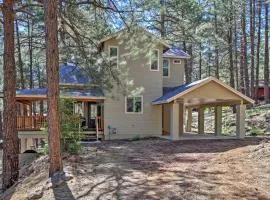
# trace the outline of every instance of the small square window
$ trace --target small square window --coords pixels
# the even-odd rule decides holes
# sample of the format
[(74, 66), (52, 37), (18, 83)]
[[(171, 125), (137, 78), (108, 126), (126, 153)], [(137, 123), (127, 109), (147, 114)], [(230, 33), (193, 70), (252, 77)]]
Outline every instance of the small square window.
[(114, 47), (113, 46), (109, 47), (109, 52), (110, 66), (113, 68), (118, 68), (118, 47)]
[(130, 114), (138, 113), (142, 113), (143, 111), (143, 100), (142, 96), (138, 96), (134, 97), (126, 97), (126, 113), (132, 113)]
[(177, 64), (181, 64), (181, 60), (179, 59), (177, 59), (172, 61), (174, 62), (172, 63)]
[(157, 49), (155, 50), (153, 50), (151, 56), (151, 61), (150, 59), (151, 63), (151, 71), (159, 71), (159, 50)]

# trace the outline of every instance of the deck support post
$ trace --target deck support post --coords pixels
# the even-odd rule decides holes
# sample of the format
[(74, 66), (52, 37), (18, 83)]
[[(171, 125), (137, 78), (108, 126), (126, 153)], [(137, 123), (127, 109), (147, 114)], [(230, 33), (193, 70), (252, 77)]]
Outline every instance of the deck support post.
[(192, 118), (192, 108), (187, 108), (187, 117), (186, 128), (186, 132), (191, 132)]
[(217, 136), (222, 134), (222, 107), (220, 106), (216, 106), (215, 109), (215, 135)]
[(244, 138), (245, 136), (245, 123), (246, 109), (246, 105), (242, 104), (236, 106), (236, 134), (237, 138)]
[(172, 140), (179, 140), (179, 104), (175, 102), (173, 102), (170, 107), (170, 133)]
[(204, 112), (205, 108), (204, 107), (200, 107), (198, 110), (198, 134), (204, 134)]
[(183, 135), (185, 130), (184, 128), (185, 118), (185, 107), (183, 103), (179, 103), (179, 123), (178, 121), (179, 125), (179, 135)]

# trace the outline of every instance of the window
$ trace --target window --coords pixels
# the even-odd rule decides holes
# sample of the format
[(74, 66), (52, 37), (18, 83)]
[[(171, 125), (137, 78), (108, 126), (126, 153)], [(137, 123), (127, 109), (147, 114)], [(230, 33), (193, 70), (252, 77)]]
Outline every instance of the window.
[(168, 59), (164, 59), (163, 62), (163, 77), (169, 77), (170, 75), (170, 63)]
[(83, 103), (81, 102), (76, 102), (74, 105), (74, 114), (77, 115), (83, 116), (84, 115), (83, 110)]
[(110, 67), (114, 68), (118, 68), (118, 47), (116, 46), (110, 46), (109, 49)]
[(143, 113), (143, 97), (141, 96), (137, 96), (133, 97), (126, 97), (126, 113)]
[(179, 59), (175, 60), (173, 60), (173, 63), (176, 64), (181, 64), (181, 60)]
[(152, 51), (151, 60), (150, 58), (151, 62), (151, 71), (159, 71), (159, 50), (157, 49)]

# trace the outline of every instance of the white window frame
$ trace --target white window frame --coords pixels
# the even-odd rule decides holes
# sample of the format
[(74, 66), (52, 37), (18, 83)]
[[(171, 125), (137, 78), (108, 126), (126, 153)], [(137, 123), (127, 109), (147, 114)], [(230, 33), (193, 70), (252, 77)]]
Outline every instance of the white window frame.
[[(158, 62), (160, 62), (159, 49), (155, 49), (151, 51), (150, 60), (150, 71), (159, 71), (160, 65), (160, 63)], [(157, 65), (157, 69), (152, 69), (152, 59), (153, 51), (157, 51), (158, 53), (157, 61), (158, 61)]]
[[(174, 59), (173, 62), (173, 64), (181, 64), (182, 63), (181, 59)], [(174, 61), (179, 61), (177, 60), (181, 61), (178, 63)]]
[(111, 62), (111, 58), (115, 58), (116, 57), (111, 57), (111, 48), (116, 48), (117, 50), (117, 57), (116, 55), (117, 60), (117, 64), (116, 69), (120, 68), (119, 67), (119, 47), (117, 46), (111, 46), (107, 47), (109, 48), (109, 59)]
[[(162, 76), (165, 78), (170, 78), (170, 60), (168, 59), (163, 59), (162, 66)], [(164, 60), (167, 60), (168, 62), (168, 76), (164, 76), (163, 72), (164, 66)]]
[[(137, 95), (139, 96), (125, 96), (125, 114), (143, 114), (143, 104), (144, 106), (143, 101), (143, 96), (141, 95)], [(141, 112), (128, 112), (127, 109), (127, 98), (132, 98), (130, 97), (135, 98), (136, 98), (140, 97), (141, 99)], [(134, 105), (135, 101), (134, 103), (133, 101), (133, 107)]]

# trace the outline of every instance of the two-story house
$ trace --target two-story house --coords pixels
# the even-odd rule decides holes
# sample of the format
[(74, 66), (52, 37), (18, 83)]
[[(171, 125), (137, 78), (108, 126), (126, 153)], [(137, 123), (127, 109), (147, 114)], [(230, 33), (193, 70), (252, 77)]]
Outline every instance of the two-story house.
[[(62, 97), (75, 99), (77, 102), (74, 107), (74, 112), (79, 113), (84, 119), (80, 132), (93, 138), (108, 139), (122, 139), (138, 137), (149, 137), (147, 136), (159, 137), (165, 134), (169, 139), (177, 140), (186, 132), (190, 132), (191, 117), (191, 113), (194, 108), (199, 111), (198, 118), (198, 130), (199, 134), (204, 134), (204, 111), (205, 107), (215, 107), (215, 129), (216, 135), (220, 135), (222, 131), (221, 127), (222, 121), (222, 106), (237, 106), (237, 127), (236, 136), (239, 138), (244, 137), (245, 133), (244, 123), (245, 117), (245, 104), (255, 103), (254, 101), (227, 85), (216, 79), (211, 77), (191, 83), (185, 84), (184, 76), (185, 72), (184, 65), (185, 59), (189, 59), (189, 55), (180, 49), (172, 47), (149, 32), (143, 31), (131, 35), (125, 34), (120, 31), (100, 41), (100, 51), (106, 53), (110, 60), (110, 64), (118, 70), (125, 70), (128, 79), (132, 84), (126, 94), (117, 89), (117, 85), (112, 91), (103, 91), (95, 86), (91, 85), (91, 81), (80, 68), (72, 64), (69, 64), (60, 66), (60, 86), (61, 90), (60, 94)], [(46, 133), (41, 130), (46, 121), (46, 115), (33, 115), (32, 111), (28, 109), (27, 113), (23, 110), (23, 106), (19, 106), (17, 124), (21, 141), (21, 151), (31, 148), (35, 148), (39, 142), (46, 139)], [(19, 90), (16, 97), (19, 105), (30, 105), (34, 101), (46, 100), (47, 88), (36, 89)]]

